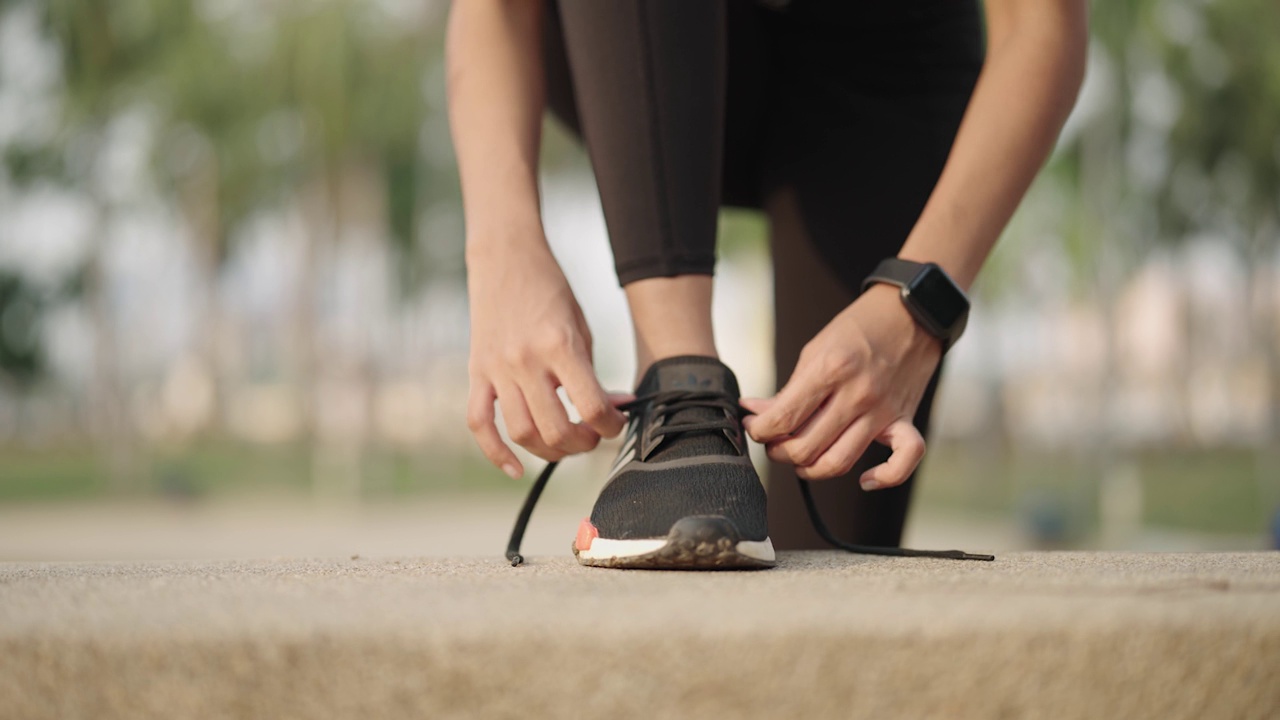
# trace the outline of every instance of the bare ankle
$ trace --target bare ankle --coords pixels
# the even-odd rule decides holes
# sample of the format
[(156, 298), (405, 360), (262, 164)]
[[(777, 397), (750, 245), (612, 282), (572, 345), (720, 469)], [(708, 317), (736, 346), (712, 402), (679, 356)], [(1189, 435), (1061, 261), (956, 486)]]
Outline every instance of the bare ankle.
[(711, 316), (712, 278), (708, 275), (682, 275), (673, 277), (650, 278), (629, 283), (625, 288), (630, 307), (635, 332), (637, 355), (637, 379), (641, 377), (654, 362), (665, 358), (689, 355), (718, 357), (714, 341)]

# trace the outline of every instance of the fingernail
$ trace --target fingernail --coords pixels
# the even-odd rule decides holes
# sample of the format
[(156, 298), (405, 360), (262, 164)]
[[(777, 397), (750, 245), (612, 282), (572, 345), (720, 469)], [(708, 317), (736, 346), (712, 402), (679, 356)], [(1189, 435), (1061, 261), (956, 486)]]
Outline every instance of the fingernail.
[(875, 490), (880, 489), (881, 485), (878, 481), (874, 480), (865, 480), (860, 482), (861, 488), (865, 491), (871, 491)]
[(509, 463), (502, 466), (503, 471), (513, 479), (520, 479), (522, 474), (521, 470), (516, 464)]

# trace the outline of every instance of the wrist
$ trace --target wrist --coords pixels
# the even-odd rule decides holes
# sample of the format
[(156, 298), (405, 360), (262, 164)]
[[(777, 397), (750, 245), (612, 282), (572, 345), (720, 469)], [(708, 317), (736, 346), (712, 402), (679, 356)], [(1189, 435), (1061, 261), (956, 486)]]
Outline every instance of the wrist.
[(465, 248), (465, 259), (469, 268), (476, 262), (483, 263), (528, 251), (551, 252), (539, 217), (531, 217), (510, 217), (505, 221), (496, 222), (490, 221), (482, 224), (468, 225), (466, 233)]
[[(975, 244), (964, 237), (958, 237), (954, 229), (949, 231), (931, 229), (939, 224), (937, 220), (928, 224), (923, 216), (913, 230), (897, 255), (899, 259), (923, 264), (932, 263), (941, 267), (958, 287), (965, 292), (969, 291), (986, 256), (985, 252), (975, 253), (971, 248)], [(952, 229), (961, 223), (960, 218), (950, 218)]]
[(878, 330), (877, 334), (890, 339), (892, 345), (900, 356), (924, 349), (931, 349), (941, 353), (943, 344), (941, 340), (929, 332), (915, 319), (902, 301), (900, 289), (891, 285), (878, 283), (868, 287), (858, 300), (866, 305), (870, 313), (873, 331)]
[(970, 306), (967, 296), (937, 263), (922, 263), (898, 257), (884, 259), (863, 282), (863, 292), (878, 284), (885, 284), (898, 289), (901, 304), (920, 328), (940, 341), (944, 351), (961, 336), (967, 323)]

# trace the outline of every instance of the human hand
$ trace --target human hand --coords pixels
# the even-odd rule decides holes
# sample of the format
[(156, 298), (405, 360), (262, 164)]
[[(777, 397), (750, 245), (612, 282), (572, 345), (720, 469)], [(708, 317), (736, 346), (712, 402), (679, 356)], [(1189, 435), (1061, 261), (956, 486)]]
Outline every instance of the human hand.
[[(499, 252), (470, 252), (468, 256), (468, 290), (471, 311), (470, 386), (467, 420), (469, 428), (489, 461), (515, 479), (523, 475), (523, 466), (496, 430), (494, 402), (500, 405), (509, 435), (516, 443), (549, 462), (593, 449), (603, 437), (615, 437), (625, 425), (625, 417), (613, 405), (619, 399), (607, 395), (593, 372), (590, 330), (560, 268), (544, 243), (506, 243)], [(562, 385), (583, 422), (571, 422), (556, 392)]]
[(844, 310), (803, 348), (793, 375), (775, 397), (768, 399), (742, 399), (742, 405), (757, 414), (746, 418), (743, 425), (752, 438), (765, 445), (770, 459), (795, 465), (798, 476), (810, 480), (827, 479), (848, 473), (873, 440), (889, 446), (893, 452), (886, 462), (864, 472), (859, 481), (865, 491), (899, 485), (909, 477), (925, 454), (925, 441), (911, 421), (929, 381), (941, 358), (941, 343), (918, 326), (900, 300), (898, 288), (876, 284)]

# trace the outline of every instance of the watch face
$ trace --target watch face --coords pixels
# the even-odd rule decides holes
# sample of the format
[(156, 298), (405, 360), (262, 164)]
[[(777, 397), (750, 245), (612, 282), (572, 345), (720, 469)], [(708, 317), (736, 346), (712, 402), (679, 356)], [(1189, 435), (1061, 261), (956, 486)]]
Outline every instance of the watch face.
[(949, 331), (964, 315), (968, 310), (969, 304), (963, 293), (950, 279), (946, 274), (936, 267), (930, 267), (919, 274), (906, 286), (909, 296), (917, 306), (932, 316), (932, 320), (938, 324), (940, 330)]

